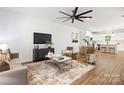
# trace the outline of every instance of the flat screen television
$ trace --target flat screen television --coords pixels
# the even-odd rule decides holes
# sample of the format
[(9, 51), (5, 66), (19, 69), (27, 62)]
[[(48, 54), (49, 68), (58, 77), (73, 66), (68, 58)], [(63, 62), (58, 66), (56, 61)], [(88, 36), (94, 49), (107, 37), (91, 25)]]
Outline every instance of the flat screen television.
[(48, 41), (51, 41), (52, 39), (52, 35), (51, 34), (39, 33), (34, 32), (34, 44), (44, 44)]

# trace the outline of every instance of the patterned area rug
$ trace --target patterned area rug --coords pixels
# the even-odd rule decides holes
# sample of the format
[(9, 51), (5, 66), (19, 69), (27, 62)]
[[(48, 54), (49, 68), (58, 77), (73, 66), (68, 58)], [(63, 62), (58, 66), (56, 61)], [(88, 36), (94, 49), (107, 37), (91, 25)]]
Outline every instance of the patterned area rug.
[(74, 60), (73, 61), (73, 66), (74, 67), (70, 68), (70, 65), (61, 64), (62, 65), (61, 68), (62, 66), (61, 72), (62, 70), (61, 74), (58, 68), (55, 64), (50, 61), (49, 63), (45, 64), (45, 62), (41, 61), (43, 62), (33, 63), (28, 65), (28, 84), (39, 85), (43, 84), (44, 85), (67, 85), (71, 84), (76, 80), (78, 79), (89, 71), (93, 69), (95, 66), (87, 64), (82, 64)]

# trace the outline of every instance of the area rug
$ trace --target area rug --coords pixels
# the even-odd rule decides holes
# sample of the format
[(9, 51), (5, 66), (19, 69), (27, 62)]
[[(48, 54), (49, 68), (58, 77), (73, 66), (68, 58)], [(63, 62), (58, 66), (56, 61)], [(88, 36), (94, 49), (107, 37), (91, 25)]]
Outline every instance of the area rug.
[(50, 62), (46, 64), (46, 63), (42, 61), (43, 62), (33, 63), (28, 65), (28, 84), (31, 85), (67, 85), (71, 84), (76, 80), (78, 79), (89, 71), (93, 69), (95, 66), (88, 64), (82, 64), (78, 62), (75, 60), (73, 60), (73, 66), (71, 69), (69, 65), (62, 65), (63, 70), (62, 71), (60, 74), (58, 67), (54, 64), (51, 62)]

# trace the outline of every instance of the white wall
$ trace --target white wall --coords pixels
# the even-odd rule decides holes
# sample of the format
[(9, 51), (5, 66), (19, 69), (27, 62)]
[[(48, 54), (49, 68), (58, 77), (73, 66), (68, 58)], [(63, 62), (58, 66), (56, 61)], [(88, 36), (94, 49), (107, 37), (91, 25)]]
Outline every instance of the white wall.
[[(27, 61), (31, 61), (32, 59), (32, 50), (34, 46), (33, 43), (33, 32), (49, 33), (52, 34), (52, 38), (54, 43), (55, 52), (58, 53), (59, 53), (68, 46), (75, 46), (75, 44), (72, 44), (71, 35), (72, 32), (79, 32), (77, 28), (70, 27), (65, 25), (54, 23), (50, 21), (39, 18), (28, 16), (20, 15), (13, 13), (9, 13), (6, 11), (1, 11), (0, 14), (0, 42), (7, 43), (12, 52), (19, 52), (20, 60), (23, 62)], [(78, 45), (77, 43), (76, 46)], [(42, 47), (44, 46), (43, 44)]]
[(91, 37), (93, 38), (93, 34), (89, 31), (88, 32), (87, 28), (84, 27), (84, 29), (80, 29), (80, 46), (86, 46), (86, 41), (85, 43), (83, 39), (86, 39), (86, 36)]
[(86, 36), (91, 37), (93, 37), (93, 35), (90, 31), (86, 31)]
[(84, 41), (83, 40), (86, 36), (86, 30), (84, 29), (80, 29), (80, 39), (79, 46), (83, 46), (84, 45)]
[(102, 44), (106, 44), (105, 39), (105, 35), (103, 34), (93, 34), (93, 38), (97, 43)]

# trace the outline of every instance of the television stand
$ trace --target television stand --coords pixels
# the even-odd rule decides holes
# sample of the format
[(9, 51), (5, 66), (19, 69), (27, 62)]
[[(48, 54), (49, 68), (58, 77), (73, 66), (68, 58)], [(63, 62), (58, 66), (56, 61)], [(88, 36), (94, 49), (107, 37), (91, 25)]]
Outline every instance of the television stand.
[(54, 53), (54, 48), (49, 48), (51, 49), (47, 48), (45, 48), (35, 49), (34, 47), (33, 52), (33, 62), (45, 60), (45, 55), (47, 55), (49, 51)]

